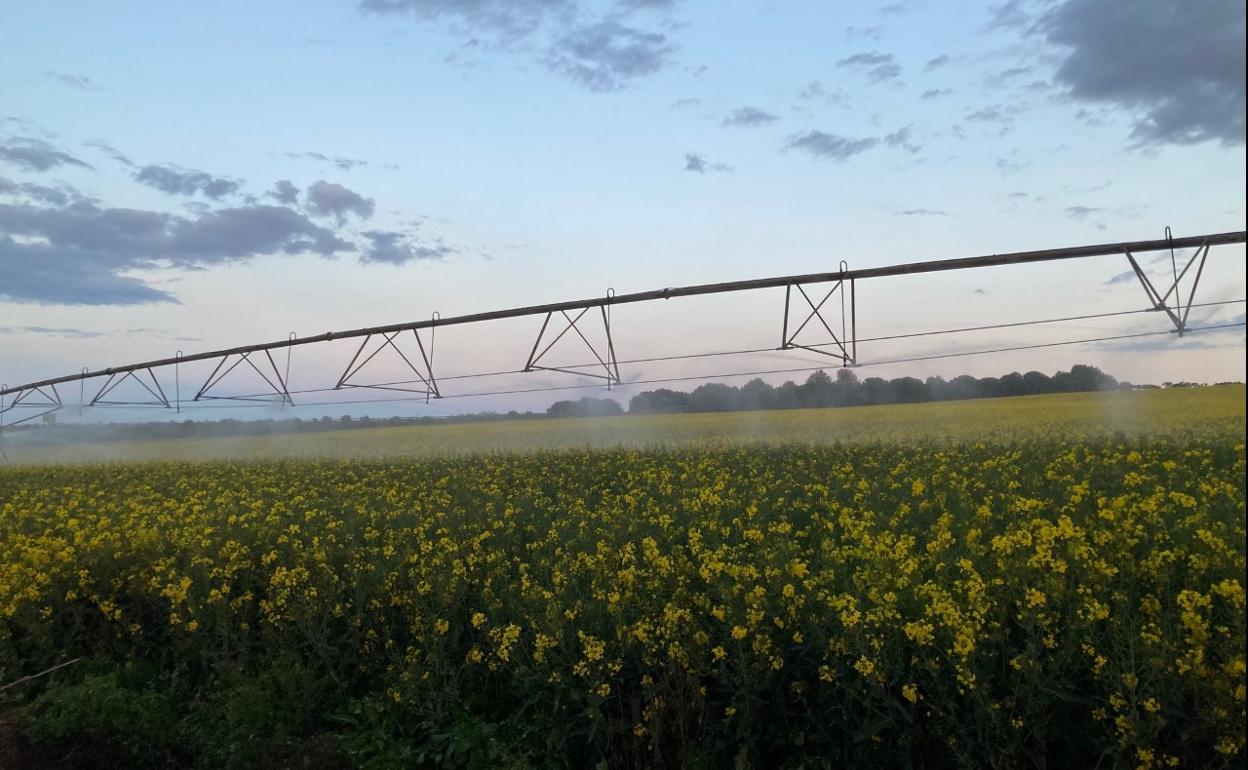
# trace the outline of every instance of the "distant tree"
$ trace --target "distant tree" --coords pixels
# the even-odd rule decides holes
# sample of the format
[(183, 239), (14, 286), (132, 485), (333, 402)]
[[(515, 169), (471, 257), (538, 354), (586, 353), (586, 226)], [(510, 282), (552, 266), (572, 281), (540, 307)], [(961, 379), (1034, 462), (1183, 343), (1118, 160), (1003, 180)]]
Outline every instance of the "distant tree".
[(610, 399), (602, 399), (590, 397), (584, 397), (576, 401), (566, 400), (556, 402), (546, 409), (549, 416), (561, 417), (613, 416), (623, 414), (623, 410), (617, 401)]
[(763, 380), (756, 378), (741, 386), (739, 400), (739, 408), (747, 410), (768, 409), (773, 408), (774, 395), (775, 389)]
[(675, 391), (664, 388), (640, 393), (630, 398), (629, 413), (676, 413), (689, 411), (689, 394)]
[[(836, 389), (832, 380), (823, 369), (812, 372), (800, 387), (799, 396), (799, 402), (802, 407), (822, 407), (834, 405), (836, 393)], [(843, 369), (839, 371), (849, 372)], [(853, 376), (852, 372), (848, 373)]]
[(890, 383), (896, 403), (918, 403), (928, 401), (930, 397), (928, 387), (924, 382), (912, 377), (903, 377), (894, 379)]
[(869, 377), (862, 382), (861, 391), (864, 404), (874, 405), (895, 403), (895, 396), (891, 384), (887, 381), (878, 377)]

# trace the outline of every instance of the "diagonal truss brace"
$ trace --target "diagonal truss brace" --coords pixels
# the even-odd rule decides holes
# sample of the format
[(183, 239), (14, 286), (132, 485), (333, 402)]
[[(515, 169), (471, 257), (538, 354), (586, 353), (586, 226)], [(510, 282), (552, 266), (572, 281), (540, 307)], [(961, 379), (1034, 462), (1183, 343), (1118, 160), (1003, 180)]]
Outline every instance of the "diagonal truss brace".
[[(1187, 321), (1190, 314), (1196, 292), (1211, 245), (1207, 240), (1196, 248), (1181, 271), (1176, 270), (1172, 283), (1164, 295), (1159, 292), (1140, 265), (1131, 251), (1124, 252), (1135, 274), (1143, 287), (1154, 310), (1165, 312), (1171, 320), (1179, 336), (1183, 336), (1187, 330)], [(1192, 267), (1200, 260), (1185, 303), (1181, 297), (1180, 283)], [(1172, 304), (1167, 304), (1173, 294), (1175, 299)]]
[[(150, 367), (143, 370), (130, 370), (120, 376), (116, 373), (110, 374), (103, 385), (87, 406), (106, 405), (151, 406), (162, 406), (166, 408), (173, 408), (155, 375)], [(137, 383), (152, 397), (152, 401), (120, 401), (104, 400), (108, 395), (127, 380), (132, 380)], [(150, 381), (150, 385), (137, 374), (138, 371), (145, 371)]]
[[(847, 291), (845, 278), (840, 278), (817, 304), (799, 283), (786, 284), (782, 339), (780, 350), (800, 349), (834, 358), (840, 359), (842, 366), (853, 366), (856, 362), (856, 305), (854, 301), (854, 285), (851, 277)], [(815, 319), (831, 338), (831, 350), (824, 349), (827, 345), (820, 347), (796, 343), (797, 336)], [(841, 302), (841, 332), (839, 337), (825, 317), (825, 307), (830, 299), (839, 292)], [(790, 334), (790, 322), (793, 301), (792, 290), (796, 289), (809, 308), (809, 312)], [(846, 315), (847, 293), (852, 312), (848, 323)], [(843, 274), (848, 268), (843, 261), (840, 266)]]
[[(619, 368), (611, 334), (610, 315), (605, 303), (596, 306), (600, 311), (606, 338), (605, 355), (601, 354), (578, 325), (592, 307), (584, 307), (574, 318), (563, 310), (557, 311), (568, 324), (543, 347), (541, 346), (555, 311), (547, 312), (539, 333), (522, 371), (529, 372), (537, 370), (562, 372), (604, 380), (608, 387), (621, 383)], [(566, 368), (539, 365), (542, 359), (569, 331), (574, 331), (597, 360), (597, 366), (588, 365), (592, 368), (602, 367), (602, 373), (582, 371), (574, 368)]]
[[(431, 334), (430, 345), (426, 346), (418, 330), (412, 329), (420, 355), (419, 361), (423, 366), (423, 370), (400, 349), (394, 340), (402, 334), (402, 330), (367, 335), (341, 375), (333, 389), (354, 388), (361, 388), (409, 392), (424, 395), (428, 398), (441, 398), (439, 387), (433, 371), (433, 363), (434, 339)], [(387, 348), (391, 348), (397, 354), (416, 377), (416, 379), (367, 384), (349, 381), (366, 365)], [(375, 336), (381, 337), (382, 342), (368, 355), (360, 360), (370, 341)]]
[[(223, 396), (209, 395), (209, 391), (241, 364), (246, 363), (260, 376), (279, 398), (278, 403), (293, 405), (286, 378), (275, 362), (269, 350), (262, 350), (272, 372), (272, 376), (267, 375), (251, 358), (253, 351), (238, 353), (231, 353), (223, 356), (192, 401), (215, 400), (257, 401), (268, 403), (275, 401), (274, 397), (267, 395)], [(226, 366), (230, 359), (236, 357), (232, 364)]]

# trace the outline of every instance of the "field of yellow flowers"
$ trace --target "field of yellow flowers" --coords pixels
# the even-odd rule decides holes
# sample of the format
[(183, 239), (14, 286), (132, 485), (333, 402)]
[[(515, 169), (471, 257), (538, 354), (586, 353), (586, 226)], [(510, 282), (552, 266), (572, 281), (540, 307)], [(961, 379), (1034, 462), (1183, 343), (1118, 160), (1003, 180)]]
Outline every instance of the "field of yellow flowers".
[[(751, 419), (793, 421), (789, 435), (763, 427), (764, 441), (725, 441), (668, 417), (678, 441), (655, 445), (387, 457), (137, 462), (0, 468), (0, 686), (70, 659), (79, 662), (0, 693), (0, 702), (39, 751), (97, 752), (127, 766), (418, 767), (1243, 767), (1245, 762), (1245, 454), (1243, 387), (1126, 395), (1111, 408), (1081, 396), (1021, 399), (980, 407), (968, 404), (787, 413)], [(983, 407), (999, 419), (965, 419)]]

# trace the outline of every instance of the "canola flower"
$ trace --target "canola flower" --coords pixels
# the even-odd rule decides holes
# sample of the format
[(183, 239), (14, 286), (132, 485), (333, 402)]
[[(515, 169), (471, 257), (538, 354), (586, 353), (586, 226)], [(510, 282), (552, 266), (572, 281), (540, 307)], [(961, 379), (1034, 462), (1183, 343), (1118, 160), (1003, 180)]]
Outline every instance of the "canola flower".
[(301, 656), (346, 698), (376, 691), (389, 708), (418, 719), (447, 699), (482, 714), (519, 714), (543, 728), (539, 753), (568, 757), (567, 764), (680, 764), (696, 750), (729, 762), (745, 748), (757, 767), (808, 754), (890, 766), (915, 753), (969, 763), (1024, 764), (1037, 752), (1078, 765), (1093, 755), (1132, 768), (1242, 766), (1245, 755), (1245, 455), (1242, 427), (1216, 420), (1144, 434), (1013, 431), (1009, 437), (949, 442), (860, 441), (822, 445), (723, 446), (479, 455), (410, 461), (271, 461), (34, 467), (0, 470), (0, 668), (10, 679), (78, 654), (125, 662), (220, 661), (258, 667), (282, 654)]

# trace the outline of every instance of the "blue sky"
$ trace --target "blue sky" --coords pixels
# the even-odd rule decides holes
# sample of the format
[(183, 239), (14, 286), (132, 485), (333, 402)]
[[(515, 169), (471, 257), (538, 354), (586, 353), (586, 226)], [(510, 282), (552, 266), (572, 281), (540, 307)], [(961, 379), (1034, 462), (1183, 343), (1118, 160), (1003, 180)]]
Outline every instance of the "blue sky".
[[(998, 4), (906, 2), (870, 4), (533, 0), (349, 0), (312, 3), (28, 4), (7, 10), (0, 48), (0, 379), (13, 382), (172, 354), (409, 319), (683, 284), (918, 260), (1154, 237), (1244, 229), (1244, 7), (1234, 2), (1063, 0)], [(1013, 268), (860, 287), (860, 335), (1142, 308), (1140, 286), (1111, 280), (1128, 268), (1121, 258), (1104, 258), (1074, 265)], [(862, 376), (989, 374), (1089, 361), (1136, 381), (1239, 378), (1244, 370), (1243, 330), (1149, 346), (1091, 346), (864, 369)], [(620, 358), (769, 345), (778, 334), (779, 296), (768, 294), (618, 310)], [(537, 331), (531, 321), (445, 333), (438, 366), (446, 374), (516, 367)], [(1165, 328), (1151, 316), (872, 348), (869, 360)], [(1243, 248), (1214, 251), (1197, 301), (1244, 298)], [(803, 364), (801, 354), (783, 353), (713, 365), (686, 363), (634, 367), (633, 379)], [(328, 349), (296, 353), (296, 387), (332, 381), (351, 351)], [(431, 411), (543, 406), (549, 395), (435, 406)], [(1205, 323), (1243, 320), (1240, 304), (1192, 311)], [(526, 375), (521, 385), (559, 384), (561, 375)]]

